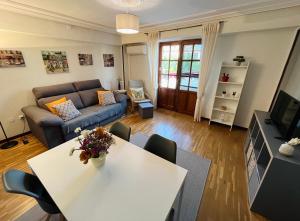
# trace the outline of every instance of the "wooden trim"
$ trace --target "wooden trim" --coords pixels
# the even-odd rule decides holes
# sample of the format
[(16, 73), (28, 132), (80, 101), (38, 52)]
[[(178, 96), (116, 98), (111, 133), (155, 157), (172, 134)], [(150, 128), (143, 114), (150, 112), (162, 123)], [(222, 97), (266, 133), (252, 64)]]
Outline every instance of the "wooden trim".
[(1, 140), (0, 139), (0, 144), (5, 143), (8, 139), (8, 141), (16, 139), (30, 134), (33, 132), (29, 131), (28, 132), (22, 133), (11, 137), (6, 140), (7, 139)]

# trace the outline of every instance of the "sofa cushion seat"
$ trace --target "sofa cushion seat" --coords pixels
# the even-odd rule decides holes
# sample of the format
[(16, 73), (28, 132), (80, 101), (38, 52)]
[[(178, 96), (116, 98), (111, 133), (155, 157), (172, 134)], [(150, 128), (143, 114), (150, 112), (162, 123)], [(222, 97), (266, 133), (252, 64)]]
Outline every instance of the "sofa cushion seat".
[(87, 107), (82, 109), (80, 109), (81, 115), (78, 117), (69, 121), (65, 122), (62, 126), (62, 130), (65, 135), (70, 134), (68, 133), (73, 133), (74, 131), (77, 127), (81, 127), (83, 129), (96, 124), (100, 124), (104, 121), (110, 118), (121, 114), (122, 112), (122, 107), (120, 103), (104, 106), (96, 105)]

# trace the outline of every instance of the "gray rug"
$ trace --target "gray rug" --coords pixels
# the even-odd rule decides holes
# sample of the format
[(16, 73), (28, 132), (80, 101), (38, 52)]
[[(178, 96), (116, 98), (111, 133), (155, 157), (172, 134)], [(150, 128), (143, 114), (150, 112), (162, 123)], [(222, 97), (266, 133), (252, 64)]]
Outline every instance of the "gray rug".
[[(182, 208), (180, 216), (180, 221), (195, 221), (197, 217), (198, 211), (200, 204), (208, 173), (211, 161), (203, 158), (192, 153), (182, 150), (179, 147), (177, 150), (177, 164), (182, 167), (188, 170), (188, 172), (185, 183), (182, 202)], [(46, 220), (47, 214), (37, 205), (36, 205), (18, 218), (17, 221), (42, 221)], [(130, 142), (138, 146), (143, 148), (145, 144), (148, 139), (148, 136), (140, 133), (137, 133), (131, 137)], [(55, 215), (50, 217), (50, 221), (59, 221), (60, 219), (59, 215)]]
[[(183, 150), (177, 147), (177, 164), (182, 167), (188, 170), (188, 172), (185, 183), (182, 201), (182, 206), (180, 216), (180, 221), (195, 221), (197, 218), (198, 211), (201, 201), (203, 192), (208, 174), (209, 169), (211, 161), (189, 152)], [(137, 133), (131, 137), (130, 142), (138, 146), (143, 148), (148, 140), (148, 136), (141, 133)], [(174, 207), (177, 208), (177, 206)]]

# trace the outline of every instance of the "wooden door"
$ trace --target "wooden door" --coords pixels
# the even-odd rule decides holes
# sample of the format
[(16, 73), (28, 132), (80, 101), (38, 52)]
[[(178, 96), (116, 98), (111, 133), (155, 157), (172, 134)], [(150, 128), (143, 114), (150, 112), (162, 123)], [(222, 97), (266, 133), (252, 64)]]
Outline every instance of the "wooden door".
[(200, 62), (202, 51), (201, 39), (189, 40), (173, 42), (165, 42), (160, 45), (159, 80), (158, 102), (158, 106), (183, 113), (193, 115), (194, 113), (197, 96), (197, 92), (199, 80)]

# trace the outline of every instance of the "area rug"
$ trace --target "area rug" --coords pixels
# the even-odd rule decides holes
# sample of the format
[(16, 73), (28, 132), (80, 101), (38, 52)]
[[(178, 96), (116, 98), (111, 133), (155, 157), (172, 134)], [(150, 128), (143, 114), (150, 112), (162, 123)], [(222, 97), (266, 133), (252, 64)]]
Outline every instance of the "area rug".
[[(182, 206), (179, 221), (195, 221), (197, 218), (198, 211), (201, 201), (211, 161), (202, 157), (186, 151), (179, 148), (177, 150), (177, 164), (182, 167), (188, 170), (188, 172), (185, 183), (184, 188), (182, 202)], [(144, 147), (149, 137), (146, 135), (141, 133), (137, 133), (131, 137), (130, 142), (142, 148)], [(176, 204), (173, 208), (177, 208)], [(175, 212), (175, 218), (176, 216), (176, 210)]]
[[(203, 158), (192, 153), (183, 150), (177, 147), (177, 164), (182, 167), (188, 170), (188, 172), (185, 183), (182, 201), (182, 207), (180, 215), (180, 221), (195, 221), (197, 217), (198, 211), (200, 204), (208, 173), (211, 161)], [(48, 215), (37, 205), (36, 205), (18, 218), (17, 221), (45, 221)], [(131, 137), (130, 142), (142, 148), (143, 148), (145, 144), (148, 139), (147, 135), (141, 133), (137, 133)], [(54, 215), (50, 217), (49, 221), (57, 221), (61, 220), (58, 215)], [(176, 216), (176, 209), (175, 211), (175, 218)], [(176, 208), (176, 202), (174, 208)]]

